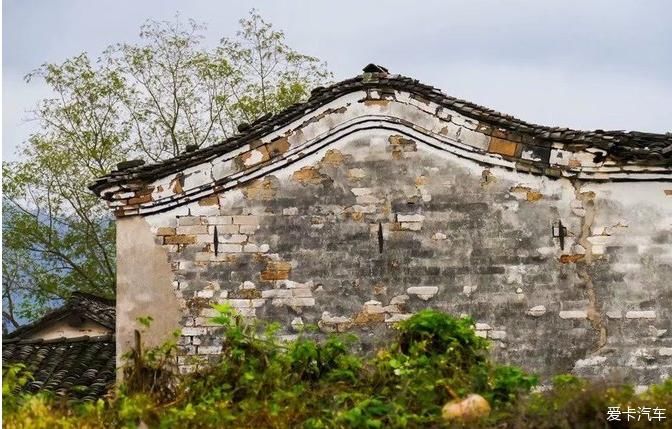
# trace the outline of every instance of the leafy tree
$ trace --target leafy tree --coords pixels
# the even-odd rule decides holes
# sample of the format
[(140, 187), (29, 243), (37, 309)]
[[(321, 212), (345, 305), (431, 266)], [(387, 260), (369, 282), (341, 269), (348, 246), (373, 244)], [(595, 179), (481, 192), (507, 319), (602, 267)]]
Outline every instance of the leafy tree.
[(106, 208), (86, 187), (92, 180), (110, 171), (122, 160), (139, 157), (155, 162), (178, 155), (191, 145), (201, 147), (211, 145), (232, 135), (241, 121), (250, 122), (265, 114), (274, 113), (305, 98), (312, 86), (322, 84), (331, 77), (324, 63), (313, 57), (298, 53), (285, 44), (283, 33), (274, 29), (253, 9), (246, 18), (240, 20), (240, 29), (234, 38), (223, 38), (215, 48), (203, 46), (204, 25), (191, 21), (184, 22), (178, 17), (172, 22), (149, 21), (141, 27), (139, 43), (110, 45), (95, 61), (84, 53), (58, 64), (45, 64), (26, 76), (26, 80), (42, 79), (53, 91), (53, 96), (42, 100), (33, 111), (33, 119), (39, 123), (39, 129), (20, 148), (20, 161), (3, 164), (4, 185), (3, 246), (5, 251), (3, 259), (3, 320), (15, 325), (20, 318), (32, 318), (44, 311), (52, 300), (66, 297), (75, 290), (113, 296), (115, 281), (114, 224)]

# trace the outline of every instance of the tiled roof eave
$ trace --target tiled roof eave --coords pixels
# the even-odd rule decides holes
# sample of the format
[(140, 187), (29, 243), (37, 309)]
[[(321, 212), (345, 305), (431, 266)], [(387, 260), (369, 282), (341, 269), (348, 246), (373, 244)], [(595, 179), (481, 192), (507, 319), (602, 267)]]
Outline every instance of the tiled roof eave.
[(115, 171), (99, 179), (90, 186), (91, 190), (100, 196), (102, 191), (115, 185), (137, 181), (144, 182), (168, 175), (207, 161), (213, 158), (236, 149), (263, 137), (284, 126), (307, 115), (324, 105), (344, 95), (362, 90), (395, 91), (405, 92), (448, 109), (453, 110), (465, 116), (494, 127), (499, 127), (543, 141), (547, 144), (559, 143), (565, 145), (583, 145), (607, 151), (616, 159), (620, 159), (624, 163), (633, 162), (645, 166), (672, 166), (672, 134), (658, 134), (633, 131), (582, 131), (565, 128), (543, 126), (529, 123), (482, 106), (446, 95), (435, 88), (406, 77), (381, 73), (366, 73), (355, 78), (342, 81), (326, 88), (319, 88), (313, 91), (311, 97), (306, 102), (293, 105), (274, 116), (265, 118), (251, 125), (244, 134), (237, 135), (216, 145), (191, 152), (184, 153), (174, 158), (155, 164), (136, 167), (121, 171)]

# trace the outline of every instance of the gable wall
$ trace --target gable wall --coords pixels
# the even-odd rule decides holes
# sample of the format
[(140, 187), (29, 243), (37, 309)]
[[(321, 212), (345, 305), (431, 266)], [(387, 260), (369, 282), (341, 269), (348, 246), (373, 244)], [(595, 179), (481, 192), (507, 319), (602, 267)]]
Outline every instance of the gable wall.
[(74, 326), (67, 322), (67, 320), (60, 320), (52, 323), (37, 331), (36, 331), (25, 337), (27, 339), (41, 339), (48, 340), (60, 338), (75, 338), (85, 336), (98, 336), (112, 334), (111, 330), (99, 324), (89, 320), (85, 320), (80, 326)]
[[(656, 382), (672, 371), (672, 338), (663, 330), (670, 330), (672, 264), (670, 184), (656, 182), (588, 184), (579, 181), (535, 176), (469, 161), (393, 131), (366, 129), (351, 134), (295, 163), (242, 186), (163, 213), (144, 217), (143, 225), (155, 238), (136, 245), (133, 255), (166, 251), (171, 273), (149, 283), (132, 278), (133, 266), (146, 263), (138, 257), (124, 259), (127, 287), (123, 292), (132, 300), (141, 282), (147, 296), (173, 290), (182, 330), (180, 366), (185, 371), (193, 370), (195, 362), (216, 359), (222, 341), (209, 320), (214, 314), (210, 304), (228, 302), (245, 316), (280, 321), (286, 335), (295, 335), (302, 324), (317, 324), (322, 333), (351, 331), (359, 334), (365, 352), (388, 335), (392, 324), (427, 306), (474, 317), (479, 334), (493, 339), (493, 353), (501, 359), (547, 375), (573, 370), (586, 376), (618, 373), (642, 384)], [(568, 230), (563, 251), (551, 229), (560, 219)], [(218, 232), (218, 254), (214, 252), (214, 229)], [(383, 247), (381, 254), (378, 229), (382, 229)]]
[[(641, 163), (634, 158), (628, 161), (617, 160), (603, 149), (590, 145), (582, 138), (562, 143), (547, 137), (540, 137), (478, 121), (448, 108), (403, 91), (382, 92), (378, 90), (371, 89), (346, 94), (314, 110), (307, 110), (304, 116), (285, 125), (276, 127), (265, 136), (243, 144), (222, 154), (222, 148), (207, 155), (207, 151), (192, 156), (198, 165), (188, 164), (192, 157), (188, 152), (150, 175), (162, 177), (144, 182), (131, 173), (125, 182), (99, 191), (118, 217), (152, 214), (172, 209), (177, 213), (184, 212), (183, 203), (190, 201), (196, 201), (218, 192), (234, 189), (244, 183), (257, 178), (262, 178), (271, 171), (291, 165), (309, 154), (350, 134), (372, 129), (400, 129), (406, 137), (423, 139), (443, 151), (487, 165), (497, 166), (554, 177), (564, 177), (589, 180), (647, 180), (670, 177), (670, 166)], [(171, 170), (171, 166), (180, 166), (179, 171)], [(157, 172), (165, 167), (164, 173)]]

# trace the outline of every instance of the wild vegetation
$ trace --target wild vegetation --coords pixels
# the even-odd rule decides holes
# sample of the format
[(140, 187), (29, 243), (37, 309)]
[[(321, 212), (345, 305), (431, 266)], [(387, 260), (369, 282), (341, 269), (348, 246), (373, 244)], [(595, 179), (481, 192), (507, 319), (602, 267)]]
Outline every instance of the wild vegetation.
[[(470, 318), (457, 318), (432, 310), (425, 310), (398, 324), (395, 340), (371, 356), (360, 356), (350, 351), (357, 338), (350, 336), (333, 336), (323, 341), (314, 341), (309, 329), (292, 342), (279, 341), (276, 325), (245, 322), (226, 306), (218, 306), (219, 316), (214, 319), (221, 326), (223, 338), (222, 359), (218, 364), (187, 375), (178, 375), (171, 371), (177, 349), (174, 342), (148, 352), (129, 355), (124, 382), (115, 393), (94, 403), (76, 404), (45, 395), (14, 394), (29, 377), (18, 367), (5, 368), (3, 382), (3, 426), (7, 428), (110, 428), (114, 427), (203, 428), (235, 427), (248, 428), (417, 428), (444, 427), (529, 428), (672, 427), (670, 421), (650, 422), (645, 418), (638, 421), (606, 421), (609, 407), (657, 407), (669, 409), (672, 404), (672, 380), (636, 395), (631, 386), (594, 384), (568, 375), (556, 377), (550, 390), (534, 392), (538, 379), (516, 367), (499, 365), (488, 359), (488, 341), (475, 335)], [(482, 412), (476, 420), (444, 419), (441, 410), (447, 402), (462, 398), (477, 393), (487, 400), (491, 413)]]

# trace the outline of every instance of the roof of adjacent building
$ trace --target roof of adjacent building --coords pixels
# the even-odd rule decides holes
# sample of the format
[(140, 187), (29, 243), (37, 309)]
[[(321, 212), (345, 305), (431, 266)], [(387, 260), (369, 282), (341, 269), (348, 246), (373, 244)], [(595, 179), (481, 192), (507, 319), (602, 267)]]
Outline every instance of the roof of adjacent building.
[(113, 335), (95, 337), (61, 338), (50, 340), (34, 339), (26, 340), (17, 338), (3, 341), (2, 355), (3, 363), (23, 363), (32, 375), (32, 379), (23, 387), (24, 391), (33, 393), (43, 390), (51, 391), (57, 395), (79, 400), (94, 400), (102, 396), (115, 384), (116, 354), (115, 339)]
[(63, 306), (49, 312), (39, 319), (29, 324), (22, 326), (5, 336), (3, 343), (7, 339), (24, 338), (42, 329), (48, 324), (71, 317), (76, 317), (93, 321), (113, 331), (115, 328), (115, 301), (110, 299), (105, 298), (82, 292), (74, 292)]
[(480, 123), (479, 132), (496, 137), (500, 129), (507, 129), (507, 138), (514, 138), (526, 145), (548, 147), (556, 142), (570, 149), (580, 150), (589, 147), (603, 150), (612, 159), (620, 162), (645, 166), (672, 166), (672, 133), (659, 134), (633, 131), (582, 131), (565, 128), (536, 125), (473, 103), (447, 95), (436, 88), (408, 77), (390, 74), (384, 67), (371, 64), (364, 68), (364, 74), (328, 86), (315, 88), (307, 101), (293, 105), (275, 115), (265, 115), (253, 123), (240, 125), (238, 134), (218, 144), (197, 150), (183, 153), (171, 159), (151, 165), (143, 165), (142, 161), (131, 161), (121, 164), (118, 170), (98, 179), (89, 188), (98, 194), (113, 185), (133, 180), (144, 181), (153, 180), (198, 164), (217, 155), (229, 152), (256, 140), (294, 121), (343, 95), (363, 90), (377, 90), (384, 92), (405, 91), (418, 98), (455, 111)]
[[(115, 301), (84, 293), (74, 293), (62, 307), (53, 310), (33, 323), (26, 325), (3, 337), (2, 344), (2, 355), (3, 365), (19, 363), (24, 365), (33, 377), (22, 389), (27, 392), (50, 391), (57, 395), (79, 400), (92, 400), (102, 396), (114, 385), (116, 368), (115, 321)], [(39, 337), (40, 331), (61, 320), (78, 321), (90, 320), (107, 329), (108, 334), (103, 335), (45, 339)]]

